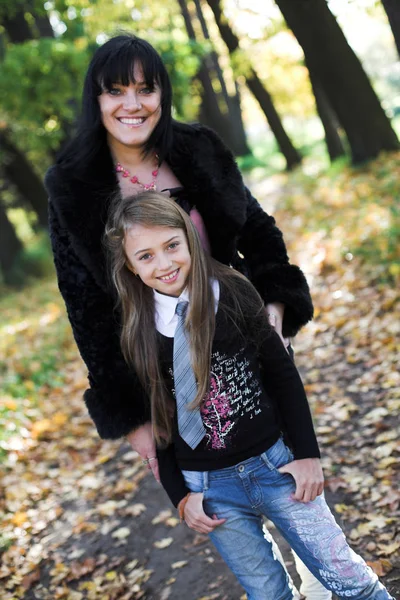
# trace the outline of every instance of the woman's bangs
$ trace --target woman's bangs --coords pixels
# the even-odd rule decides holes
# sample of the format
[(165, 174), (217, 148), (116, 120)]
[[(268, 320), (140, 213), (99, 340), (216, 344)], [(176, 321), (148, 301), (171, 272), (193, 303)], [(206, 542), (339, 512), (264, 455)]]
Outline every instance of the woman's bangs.
[(156, 63), (155, 57), (141, 48), (134, 48), (130, 47), (121, 48), (119, 52), (109, 56), (107, 60), (101, 68), (97, 78), (97, 82), (101, 89), (110, 90), (114, 84), (127, 86), (131, 83), (137, 83), (134, 74), (135, 65), (140, 65), (143, 72), (144, 81), (148, 87), (153, 88), (155, 83), (159, 84), (159, 74)]

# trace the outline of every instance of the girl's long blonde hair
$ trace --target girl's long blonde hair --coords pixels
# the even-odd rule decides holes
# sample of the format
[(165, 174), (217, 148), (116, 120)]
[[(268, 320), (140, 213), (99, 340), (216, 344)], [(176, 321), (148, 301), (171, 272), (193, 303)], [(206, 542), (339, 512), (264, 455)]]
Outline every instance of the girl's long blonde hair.
[(192, 403), (192, 408), (199, 406), (209, 389), (211, 354), (215, 328), (215, 303), (211, 282), (214, 277), (225, 286), (231, 301), (229, 307), (220, 301), (218, 310), (226, 310), (234, 326), (242, 330), (243, 306), (248, 308), (247, 314), (260, 314), (264, 311), (262, 301), (253, 287), (241, 274), (215, 261), (203, 250), (198, 233), (189, 216), (171, 199), (157, 192), (144, 192), (138, 195), (116, 199), (111, 206), (105, 232), (105, 241), (108, 252), (111, 278), (118, 295), (118, 304), (122, 318), (120, 337), (122, 351), (125, 359), (135, 370), (150, 399), (153, 429), (156, 442), (160, 444), (171, 441), (173, 405), (165, 384), (161, 366), (155, 321), (154, 291), (131, 272), (124, 245), (126, 233), (134, 224), (150, 227), (166, 227), (182, 229), (185, 234), (191, 258), (191, 268), (187, 283), (190, 301), (186, 322), (190, 343), (192, 365), (198, 385), (197, 395)]

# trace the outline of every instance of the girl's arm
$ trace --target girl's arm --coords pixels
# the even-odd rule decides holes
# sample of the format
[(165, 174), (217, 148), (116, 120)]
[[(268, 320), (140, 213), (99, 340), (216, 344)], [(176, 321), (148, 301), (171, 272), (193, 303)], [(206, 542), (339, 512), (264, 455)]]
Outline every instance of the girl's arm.
[(178, 507), (179, 502), (191, 491), (186, 485), (182, 472), (177, 463), (173, 443), (164, 448), (157, 448), (157, 454), (159, 469), (161, 483), (174, 506)]
[(203, 493), (192, 493), (186, 485), (183, 475), (177, 463), (173, 444), (171, 444), (163, 449), (157, 449), (157, 453), (161, 483), (175, 507), (179, 508), (181, 501), (184, 505), (182, 512), (182, 516), (189, 527), (200, 533), (209, 533), (214, 529), (225, 522), (227, 519), (218, 519), (215, 514), (211, 519), (204, 511), (203, 504)]
[(264, 386), (269, 394), (275, 401), (283, 427), (287, 434), (294, 453), (294, 460), (278, 469), (282, 473), (290, 474), (295, 479), (296, 487), (293, 499), (304, 503), (312, 501), (323, 492), (324, 478), (319, 458), (320, 454), (314, 430), (310, 411), (303, 384), (296, 368), (283, 346), (279, 336), (272, 330), (269, 335), (267, 331), (261, 350)]
[(264, 335), (260, 348), (260, 361), (262, 368), (263, 384), (270, 397), (274, 400), (284, 429), (288, 436), (295, 459), (314, 458), (319, 458), (320, 454), (308, 402), (300, 376), (293, 362), (286, 351), (278, 335), (272, 329), (267, 329), (262, 319), (259, 324), (259, 331), (263, 331)]
[(60, 225), (50, 199), (49, 210), (50, 234), (58, 280), (59, 289), (64, 299), (75, 339), (81, 355), (88, 369), (90, 388), (85, 391), (84, 400), (101, 438), (116, 439), (128, 434), (146, 422), (150, 421), (150, 412), (147, 397), (135, 373), (129, 369), (122, 355), (119, 345), (118, 330), (112, 298), (97, 285), (92, 275), (82, 263), (72, 248), (67, 231)]

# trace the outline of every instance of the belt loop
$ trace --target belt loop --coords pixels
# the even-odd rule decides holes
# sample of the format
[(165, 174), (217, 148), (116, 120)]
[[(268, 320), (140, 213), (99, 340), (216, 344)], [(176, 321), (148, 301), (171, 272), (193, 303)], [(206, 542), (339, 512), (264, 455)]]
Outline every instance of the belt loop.
[(209, 473), (206, 471), (204, 471), (203, 474), (203, 489), (204, 491), (208, 490), (209, 477)]
[(268, 459), (267, 452), (265, 452), (261, 454), (261, 457), (266, 466), (271, 470), (274, 470), (274, 467), (270, 460)]

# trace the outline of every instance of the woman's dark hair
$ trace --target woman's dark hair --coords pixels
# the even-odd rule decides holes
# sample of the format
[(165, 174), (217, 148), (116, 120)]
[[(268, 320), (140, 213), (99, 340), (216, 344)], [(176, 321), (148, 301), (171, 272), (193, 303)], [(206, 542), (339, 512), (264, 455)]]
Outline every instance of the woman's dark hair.
[(171, 114), (172, 102), (172, 90), (169, 76), (160, 56), (148, 42), (131, 34), (123, 34), (112, 38), (96, 50), (89, 65), (84, 83), (82, 101), (82, 112), (76, 135), (59, 157), (58, 162), (68, 168), (84, 168), (95, 159), (99, 152), (103, 151), (107, 142), (105, 129), (102, 123), (98, 97), (106, 89), (110, 89), (115, 82), (127, 86), (131, 82), (135, 83), (134, 74), (134, 65), (138, 63), (142, 68), (146, 85), (153, 89), (155, 83), (161, 88), (161, 116), (143, 150), (145, 156), (156, 149), (159, 156), (160, 164), (164, 159), (170, 146), (172, 137), (172, 118)]

